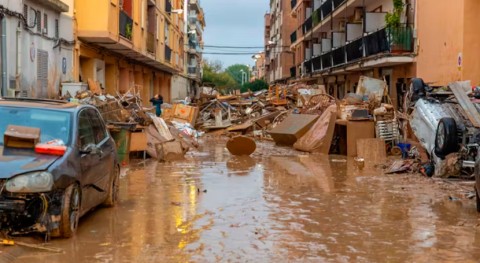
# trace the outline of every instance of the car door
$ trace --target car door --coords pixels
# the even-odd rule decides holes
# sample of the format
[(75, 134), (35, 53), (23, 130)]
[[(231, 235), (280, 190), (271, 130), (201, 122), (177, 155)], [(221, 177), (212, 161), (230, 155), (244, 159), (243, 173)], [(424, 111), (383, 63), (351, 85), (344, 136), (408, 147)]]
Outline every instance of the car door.
[(112, 172), (114, 168), (115, 154), (115, 145), (111, 143), (110, 139), (109, 134), (101, 117), (97, 110), (93, 109), (89, 109), (88, 112), (93, 129), (96, 145), (99, 150), (99, 161), (97, 169), (98, 173), (95, 179), (95, 184), (97, 187), (102, 189), (104, 193), (107, 193), (111, 182), (111, 178)]
[(99, 189), (95, 185), (98, 177), (99, 169), (98, 170), (101, 160), (98, 154), (93, 148), (97, 146), (93, 126), (89, 114), (88, 109), (82, 109), (78, 115), (78, 147), (80, 151), (80, 172), (79, 179), (82, 189), (82, 214), (94, 207), (98, 201)]

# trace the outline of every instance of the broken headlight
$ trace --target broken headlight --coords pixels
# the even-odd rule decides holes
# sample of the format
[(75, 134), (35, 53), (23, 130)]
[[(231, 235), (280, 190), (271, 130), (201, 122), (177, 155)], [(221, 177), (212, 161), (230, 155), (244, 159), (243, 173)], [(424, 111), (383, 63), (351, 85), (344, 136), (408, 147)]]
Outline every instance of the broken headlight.
[(9, 192), (18, 193), (31, 193), (48, 192), (52, 190), (53, 184), (53, 177), (51, 173), (47, 172), (34, 172), (36, 173), (31, 173), (17, 176), (8, 180), (5, 185), (5, 189)]

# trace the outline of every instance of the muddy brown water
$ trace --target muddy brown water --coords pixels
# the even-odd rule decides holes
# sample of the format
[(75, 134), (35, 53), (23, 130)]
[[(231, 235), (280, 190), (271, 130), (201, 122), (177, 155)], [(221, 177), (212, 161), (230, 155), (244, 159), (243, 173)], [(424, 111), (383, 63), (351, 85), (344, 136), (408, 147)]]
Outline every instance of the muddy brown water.
[[(98, 209), (82, 219), (76, 237), (66, 240), (54, 240), (48, 245), (63, 249), (66, 253), (56, 254), (18, 247), (1, 248), (0, 262), (264, 262), (480, 262), (480, 216), (476, 214), (474, 201), (462, 197), (471, 189), (466, 186), (423, 178), (417, 175), (384, 175), (382, 171), (367, 167), (361, 171), (355, 167), (353, 160), (346, 157), (302, 154), (287, 148), (274, 147), (270, 142), (259, 143), (256, 153), (250, 157), (232, 157), (225, 147), (226, 140), (206, 140), (200, 151), (189, 153), (186, 160), (163, 164), (152, 161), (138, 161), (126, 171), (121, 181), (120, 205), (112, 209)], [(29, 237), (27, 241), (34, 243), (40, 240)]]

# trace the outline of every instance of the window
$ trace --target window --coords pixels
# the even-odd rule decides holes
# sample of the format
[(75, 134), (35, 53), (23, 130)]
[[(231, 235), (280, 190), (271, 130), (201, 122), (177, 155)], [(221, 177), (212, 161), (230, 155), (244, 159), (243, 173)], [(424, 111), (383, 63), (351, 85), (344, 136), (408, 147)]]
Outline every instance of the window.
[(80, 112), (79, 117), (79, 134), (78, 132), (79, 147), (82, 148), (90, 144), (95, 144), (95, 140), (94, 135), (93, 128), (89, 120), (89, 117), (86, 110), (84, 110)]
[(165, 36), (165, 44), (168, 45), (169, 45), (169, 28), (170, 26), (168, 22), (165, 22), (165, 26), (164, 30)]
[(58, 39), (59, 39), (59, 20), (57, 19), (55, 19), (55, 38)]
[(41, 13), (40, 11), (36, 11), (36, 23), (37, 31), (40, 32), (42, 31), (41, 18)]
[(44, 15), (44, 19), (43, 24), (44, 22), (43, 27), (43, 31), (42, 33), (46, 35), (48, 35), (48, 16), (45, 12)]
[(105, 127), (98, 113), (94, 110), (88, 110), (88, 116), (89, 114), (91, 124), (92, 124), (94, 136), (96, 144), (100, 144), (107, 136), (106, 128)]

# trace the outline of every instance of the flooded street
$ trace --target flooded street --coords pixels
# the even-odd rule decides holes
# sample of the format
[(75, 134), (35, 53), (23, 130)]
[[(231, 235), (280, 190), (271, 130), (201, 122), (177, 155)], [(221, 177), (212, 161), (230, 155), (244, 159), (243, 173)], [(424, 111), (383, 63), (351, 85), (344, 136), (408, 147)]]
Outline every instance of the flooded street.
[(262, 143), (252, 157), (232, 157), (225, 148), (225, 141), (221, 139), (207, 140), (199, 151), (189, 153), (186, 160), (166, 164), (153, 161), (137, 161), (125, 172), (121, 182), (120, 204), (112, 209), (98, 209), (82, 219), (76, 237), (67, 240), (55, 239), (49, 245), (63, 249), (65, 253), (57, 254), (19, 247), (1, 248), (0, 262), (254, 262), (477, 262), (480, 258), (480, 216), (475, 212), (475, 201), (463, 198), (464, 191), (470, 191), (470, 187), (423, 178), (418, 175), (383, 175), (382, 171), (369, 168), (358, 170), (352, 160), (337, 156), (303, 155), (286, 148), (273, 147), (271, 143)]

